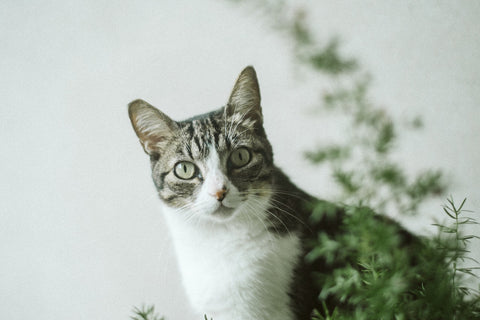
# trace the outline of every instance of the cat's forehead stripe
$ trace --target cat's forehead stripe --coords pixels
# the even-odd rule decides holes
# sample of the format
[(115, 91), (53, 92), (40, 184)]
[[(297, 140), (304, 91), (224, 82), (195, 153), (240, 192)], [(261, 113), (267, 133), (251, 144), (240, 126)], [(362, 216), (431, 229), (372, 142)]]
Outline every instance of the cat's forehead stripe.
[[(215, 119), (215, 114), (209, 114), (207, 117), (195, 118), (182, 123), (183, 130), (182, 130), (184, 142), (191, 147), (186, 150), (186, 154), (192, 158), (203, 158), (209, 155), (208, 145), (213, 145), (217, 148), (219, 148), (224, 139), (221, 129), (221, 125), (217, 119)], [(228, 144), (224, 142), (223, 145)]]
[(207, 155), (208, 151), (207, 147), (206, 149), (204, 143), (202, 143), (200, 137), (197, 135), (195, 135), (193, 139), (193, 144), (195, 152), (198, 155), (200, 155), (204, 157)]
[(186, 122), (184, 126), (186, 135), (191, 139), (192, 136), (193, 138), (194, 131), (193, 124), (190, 122)]
[(211, 145), (215, 147), (219, 153), (237, 147), (246, 139), (245, 133), (250, 131), (248, 119), (243, 115), (231, 115), (225, 118), (225, 114), (222, 109), (218, 111), (202, 115), (180, 122), (181, 129), (181, 137), (182, 143), (186, 145), (180, 148), (184, 155), (194, 159), (205, 159), (209, 154), (208, 146)]

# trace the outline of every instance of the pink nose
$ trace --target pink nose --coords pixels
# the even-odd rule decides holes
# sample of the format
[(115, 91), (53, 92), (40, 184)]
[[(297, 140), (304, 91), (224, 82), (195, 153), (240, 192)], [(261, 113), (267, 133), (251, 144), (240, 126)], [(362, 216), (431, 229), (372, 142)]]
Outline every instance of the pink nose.
[(223, 189), (217, 190), (212, 194), (211, 194), (216, 200), (221, 201), (225, 198), (227, 191), (226, 187), (221, 188)]

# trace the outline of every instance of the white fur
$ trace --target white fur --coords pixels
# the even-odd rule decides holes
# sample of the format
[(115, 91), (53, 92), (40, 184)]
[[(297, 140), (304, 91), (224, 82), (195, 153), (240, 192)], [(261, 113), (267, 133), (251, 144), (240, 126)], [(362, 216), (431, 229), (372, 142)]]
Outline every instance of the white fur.
[[(218, 155), (211, 153), (214, 159), (210, 159), (210, 175), (206, 179), (194, 206), (189, 210), (176, 210), (164, 205), (164, 211), (172, 236), (186, 291), (194, 308), (201, 314), (205, 314), (215, 320), (271, 320), (293, 320), (293, 315), (290, 309), (288, 291), (292, 278), (292, 271), (300, 253), (300, 241), (298, 236), (294, 234), (279, 236), (268, 231), (264, 223), (269, 205), (269, 196), (259, 199), (241, 201), (237, 191), (218, 169)], [(214, 219), (208, 217), (218, 206), (218, 202), (207, 192), (222, 183), (228, 183), (229, 191), (225, 199), (226, 205), (235, 208), (231, 216)]]
[(203, 218), (211, 218), (216, 219), (216, 217), (211, 215), (212, 212), (219, 208), (220, 204), (215, 198), (215, 193), (225, 187), (228, 191), (226, 198), (222, 202), (225, 207), (230, 208), (235, 208), (241, 203), (241, 198), (238, 191), (234, 185), (232, 184), (221, 170), (220, 160), (217, 152), (214, 147), (210, 147), (210, 155), (206, 162), (204, 170), (206, 172), (201, 191), (197, 198), (197, 207), (202, 209), (200, 213), (196, 213), (206, 216)]

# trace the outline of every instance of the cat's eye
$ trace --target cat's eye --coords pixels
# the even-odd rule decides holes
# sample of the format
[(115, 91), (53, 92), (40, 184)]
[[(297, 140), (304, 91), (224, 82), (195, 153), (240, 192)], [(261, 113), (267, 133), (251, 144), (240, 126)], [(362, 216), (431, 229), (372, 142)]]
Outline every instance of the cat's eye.
[(196, 174), (197, 170), (196, 166), (192, 163), (187, 161), (182, 161), (178, 163), (177, 163), (174, 168), (174, 174), (180, 179), (184, 180), (188, 180), (194, 178), (195, 174)]
[(237, 149), (231, 153), (230, 157), (230, 161), (233, 166), (233, 167), (238, 168), (242, 167), (246, 165), (250, 162), (251, 156), (250, 152), (247, 148), (243, 147), (238, 149)]

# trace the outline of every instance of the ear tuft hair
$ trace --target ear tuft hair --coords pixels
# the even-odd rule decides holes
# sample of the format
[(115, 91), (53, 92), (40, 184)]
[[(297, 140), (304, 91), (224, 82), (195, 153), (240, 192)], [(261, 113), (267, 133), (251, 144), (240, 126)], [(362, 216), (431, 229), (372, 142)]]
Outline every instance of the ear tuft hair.
[(138, 99), (131, 102), (128, 106), (129, 116), (133, 127), (146, 153), (154, 157), (158, 157), (166, 143), (174, 136), (178, 126), (176, 122), (171, 119), (166, 115), (148, 103), (140, 99)]
[(257, 126), (261, 126), (263, 123), (263, 117), (260, 102), (261, 100), (258, 82), (255, 70), (252, 66), (247, 66), (240, 74), (235, 84), (226, 107), (225, 111), (229, 117), (235, 114), (241, 115), (241, 119), (253, 121)]

